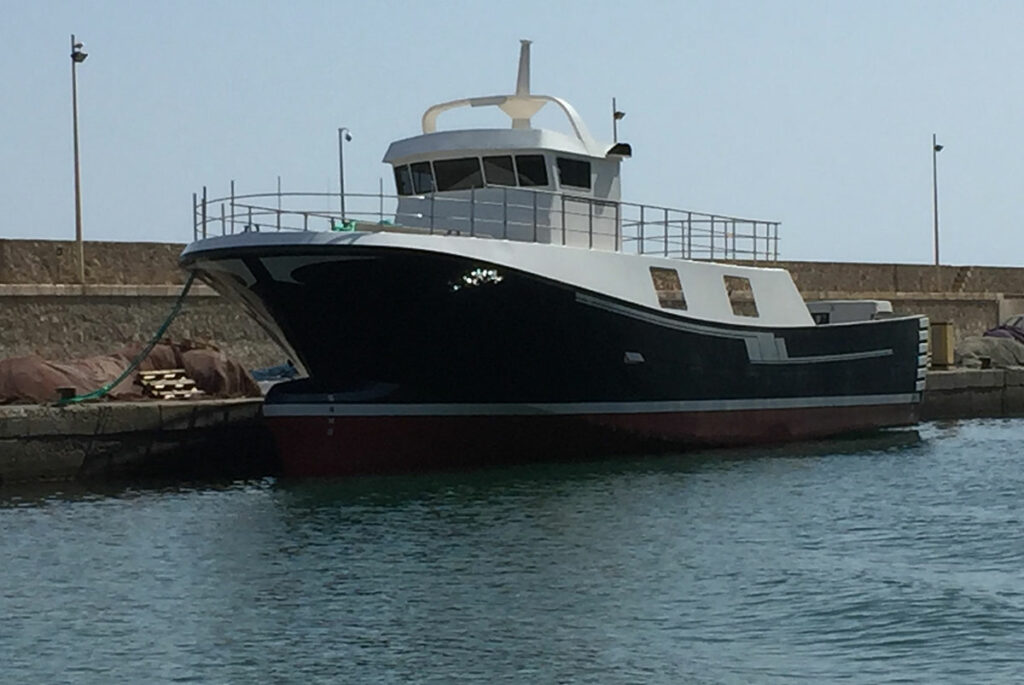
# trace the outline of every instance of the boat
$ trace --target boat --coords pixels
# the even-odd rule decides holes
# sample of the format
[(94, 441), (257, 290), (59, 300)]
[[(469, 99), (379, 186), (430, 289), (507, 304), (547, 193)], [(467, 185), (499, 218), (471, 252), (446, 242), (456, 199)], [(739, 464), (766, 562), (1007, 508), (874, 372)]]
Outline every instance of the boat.
[[(633, 155), (628, 143), (597, 141), (567, 100), (530, 91), (530, 41), (522, 41), (514, 93), (454, 100), (427, 108), (417, 135), (392, 142), (383, 159), (393, 170), (396, 192), (371, 194), (235, 193), (211, 200), (206, 189), (192, 197), (195, 239), (180, 255), (180, 265), (247, 310), (281, 346), (302, 377), (273, 385), (263, 407), (287, 476), (324, 476), (481, 467), (497, 463), (786, 442), (915, 424), (927, 366), (928, 321), (922, 316), (856, 316), (816, 322), (787, 271), (776, 267), (779, 223), (632, 203), (621, 200), (620, 166)], [(461, 107), (498, 107), (511, 121), (507, 128), (439, 130), (440, 115)], [(534, 128), (532, 118), (547, 105), (568, 121), (564, 131)]]

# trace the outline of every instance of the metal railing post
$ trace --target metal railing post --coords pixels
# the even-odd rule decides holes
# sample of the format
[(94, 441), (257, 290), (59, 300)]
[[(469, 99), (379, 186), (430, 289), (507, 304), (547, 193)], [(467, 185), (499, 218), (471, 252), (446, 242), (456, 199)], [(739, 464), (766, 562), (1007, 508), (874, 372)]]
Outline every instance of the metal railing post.
[(778, 261), (778, 223), (775, 223), (774, 226), (773, 255), (773, 261)]
[[(281, 231), (281, 225), (282, 211), (279, 205), (276, 211), (276, 227), (277, 231)], [(280, 193), (278, 197), (280, 203)]]
[(236, 212), (235, 201), (235, 182), (232, 178), (230, 182), (230, 202), (231, 230), (231, 234), (234, 234), (235, 230), (235, 216)]
[(566, 245), (566, 200), (564, 194), (560, 195), (561, 199), (561, 221), (562, 245)]
[(430, 201), (430, 234), (433, 234), (435, 229), (435, 195), (431, 192)]
[(225, 206), (222, 201), (220, 204), (220, 219), (222, 230), (222, 236), (225, 235), (226, 230), (225, 215)]
[(204, 239), (207, 235), (207, 188), (204, 184), (203, 188), (202, 199), (202, 223), (203, 227), (202, 231)]
[(591, 249), (593, 248), (593, 222), (594, 204), (592, 200), (588, 200), (588, 248)]
[(502, 186), (503, 196), (503, 238), (507, 240), (508, 234), (508, 215), (507, 194), (508, 186)]
[(686, 258), (688, 259), (692, 258), (692, 212), (688, 210), (687, 215), (686, 244)]
[(199, 233), (198, 228), (198, 211), (197, 194), (193, 191), (192, 198), (193, 231), (193, 240), (198, 240)]
[(664, 232), (664, 236), (663, 240), (664, 248), (663, 256), (668, 257), (669, 255), (669, 226), (668, 209), (663, 207)]
[(622, 249), (622, 237), (621, 214), (621, 203), (616, 201), (615, 208), (615, 250), (620, 253)]
[(645, 205), (640, 205), (639, 246), (638, 254), (644, 254), (645, 230)]
[(715, 222), (713, 214), (710, 218), (710, 237), (709, 254), (709, 258), (713, 260), (714, 258), (714, 234)]
[(532, 207), (533, 235), (533, 242), (536, 243), (537, 241), (538, 224), (537, 221), (537, 191), (531, 191), (532, 199)]
[(304, 231), (308, 231), (308, 219), (309, 217), (308, 212), (303, 212), (303, 216), (304, 220), (303, 225), (303, 229)]
[(732, 258), (735, 259), (737, 258), (736, 237), (736, 224), (735, 220), (732, 220)]
[(475, 234), (475, 188), (471, 188), (470, 203), (471, 203), (470, 210), (470, 235), (472, 238)]
[(383, 226), (384, 220), (384, 215), (383, 210), (384, 206), (383, 179), (379, 177), (379, 224)]

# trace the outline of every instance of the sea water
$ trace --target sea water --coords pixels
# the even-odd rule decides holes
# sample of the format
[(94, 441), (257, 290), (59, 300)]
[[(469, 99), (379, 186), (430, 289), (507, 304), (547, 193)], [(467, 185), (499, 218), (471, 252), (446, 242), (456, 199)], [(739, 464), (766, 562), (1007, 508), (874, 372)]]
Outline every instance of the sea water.
[(981, 420), (924, 426), (876, 440), (497, 469), (470, 473), (321, 482), (276, 480), (167, 487), (0, 489), (0, 683), (454, 683), (567, 683), (1024, 682), (1024, 420)]

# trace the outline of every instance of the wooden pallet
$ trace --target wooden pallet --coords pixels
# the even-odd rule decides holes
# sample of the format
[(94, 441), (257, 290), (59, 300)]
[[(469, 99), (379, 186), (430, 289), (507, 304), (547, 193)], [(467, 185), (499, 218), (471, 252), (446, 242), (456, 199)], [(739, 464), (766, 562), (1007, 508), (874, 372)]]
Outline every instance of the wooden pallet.
[(204, 394), (201, 390), (197, 388), (193, 379), (187, 377), (184, 369), (164, 369), (160, 370), (139, 372), (139, 382), (143, 386), (144, 392), (147, 396), (165, 400), (174, 399), (189, 399)]

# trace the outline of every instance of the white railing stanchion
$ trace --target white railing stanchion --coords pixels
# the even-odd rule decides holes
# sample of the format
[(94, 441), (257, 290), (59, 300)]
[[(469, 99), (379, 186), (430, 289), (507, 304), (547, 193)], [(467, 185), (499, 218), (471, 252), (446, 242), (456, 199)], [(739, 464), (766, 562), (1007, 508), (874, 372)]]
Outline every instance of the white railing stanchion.
[(533, 242), (536, 243), (537, 241), (537, 233), (538, 229), (537, 220), (537, 197), (538, 195), (536, 191), (531, 191), (532, 201), (532, 212), (533, 234)]
[(588, 248), (591, 249), (593, 248), (593, 218), (594, 220), (593, 213), (594, 205), (593, 201), (588, 201)]
[(638, 254), (644, 254), (645, 232), (645, 205), (640, 205), (639, 234), (639, 247)]
[(715, 244), (714, 240), (715, 220), (713, 214), (710, 218), (710, 240), (709, 257), (712, 261), (714, 258), (714, 250)]
[(663, 213), (663, 226), (664, 232), (663, 243), (664, 247), (663, 252), (663, 256), (668, 257), (669, 255), (669, 212), (668, 208), (664, 208)]

